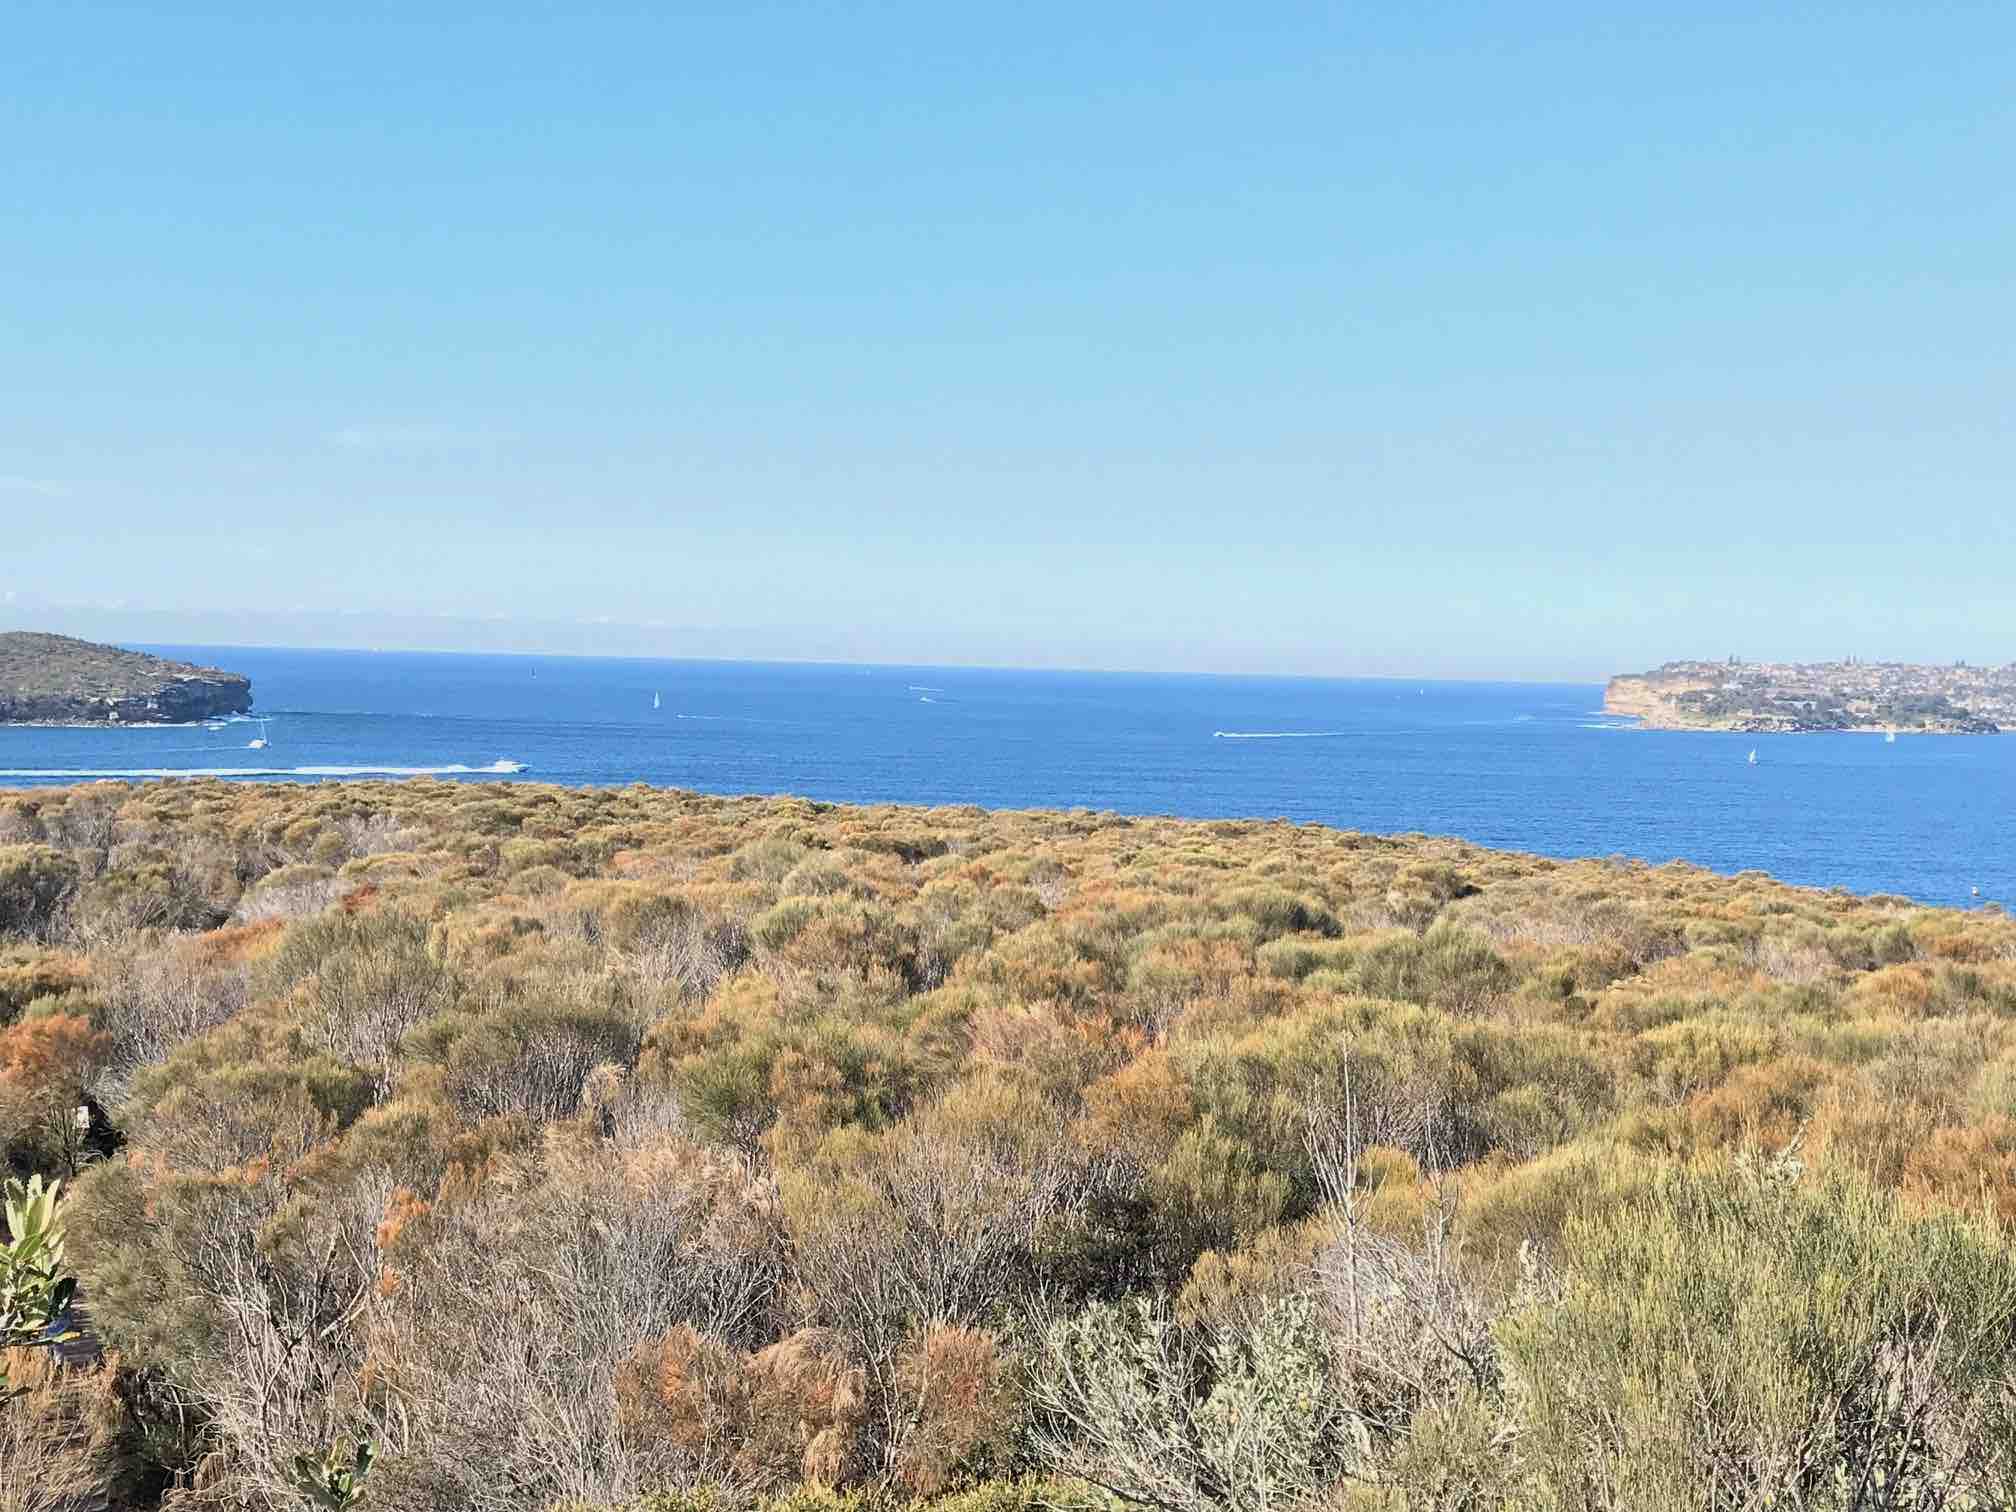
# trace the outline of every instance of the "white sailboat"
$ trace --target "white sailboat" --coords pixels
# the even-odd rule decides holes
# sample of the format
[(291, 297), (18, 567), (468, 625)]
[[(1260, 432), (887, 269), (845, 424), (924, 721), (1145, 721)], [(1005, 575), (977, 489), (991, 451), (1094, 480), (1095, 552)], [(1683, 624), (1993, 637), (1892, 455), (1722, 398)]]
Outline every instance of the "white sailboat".
[(1757, 764), (1757, 753), (1754, 748), (1749, 751), (1747, 758), (1748, 764), (1753, 766)]
[(1896, 731), (1893, 729), (1885, 731), (1885, 743), (1895, 743), (1896, 739)]
[(653, 693), (652, 709), (657, 710), (661, 708), (661, 699), (659, 693), (655, 692)]
[(263, 718), (259, 720), (260, 728), (260, 735), (248, 742), (248, 749), (264, 749), (268, 746), (267, 729), (267, 722)]

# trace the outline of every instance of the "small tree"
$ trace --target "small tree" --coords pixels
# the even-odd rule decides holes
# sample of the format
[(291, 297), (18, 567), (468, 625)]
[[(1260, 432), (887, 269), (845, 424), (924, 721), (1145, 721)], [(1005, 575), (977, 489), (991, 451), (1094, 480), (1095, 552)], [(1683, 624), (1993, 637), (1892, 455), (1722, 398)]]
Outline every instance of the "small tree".
[[(75, 1338), (74, 1332), (51, 1330), (65, 1315), (77, 1283), (64, 1270), (64, 1235), (55, 1211), (61, 1182), (45, 1184), (39, 1175), (24, 1183), (10, 1178), (5, 1187), (5, 1213), (8, 1241), (0, 1246), (0, 1350), (48, 1347)], [(4, 1353), (0, 1353), (0, 1401), (10, 1395)]]

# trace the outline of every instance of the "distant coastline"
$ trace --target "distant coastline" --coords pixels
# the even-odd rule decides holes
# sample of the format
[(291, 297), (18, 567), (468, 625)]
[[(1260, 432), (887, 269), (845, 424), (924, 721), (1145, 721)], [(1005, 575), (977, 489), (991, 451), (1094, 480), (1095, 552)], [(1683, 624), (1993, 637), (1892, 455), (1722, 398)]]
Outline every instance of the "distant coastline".
[(2016, 665), (1994, 668), (1847, 661), (1831, 663), (1745, 663), (1673, 660), (1649, 672), (1614, 676), (1605, 689), (1604, 712), (1637, 719), (1645, 729), (1763, 733), (1871, 732), (1926, 734), (1996, 734), (2016, 721)]
[(204, 718), (177, 720), (118, 720), (99, 718), (0, 718), (0, 724), (10, 728), (44, 729), (95, 730), (121, 729), (146, 730), (203, 729), (208, 721)]

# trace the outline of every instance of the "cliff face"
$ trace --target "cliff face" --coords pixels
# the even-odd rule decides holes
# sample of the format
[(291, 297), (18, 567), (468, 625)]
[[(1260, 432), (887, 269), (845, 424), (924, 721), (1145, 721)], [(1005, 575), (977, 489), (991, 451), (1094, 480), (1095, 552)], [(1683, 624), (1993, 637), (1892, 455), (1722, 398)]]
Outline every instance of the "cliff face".
[(1671, 718), (1670, 697), (1682, 690), (1677, 686), (1662, 684), (1656, 686), (1651, 675), (1620, 675), (1612, 678), (1606, 688), (1603, 711), (1610, 714), (1637, 718), (1650, 728), (1679, 727)]
[(251, 681), (240, 675), (61, 636), (24, 632), (0, 633), (0, 723), (103, 724), (181, 723), (249, 711), (252, 702)]

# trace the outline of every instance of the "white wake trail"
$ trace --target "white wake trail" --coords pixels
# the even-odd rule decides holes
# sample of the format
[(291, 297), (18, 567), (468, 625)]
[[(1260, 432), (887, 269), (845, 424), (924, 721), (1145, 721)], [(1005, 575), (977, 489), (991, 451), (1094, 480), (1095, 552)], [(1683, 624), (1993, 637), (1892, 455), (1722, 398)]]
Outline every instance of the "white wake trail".
[(315, 765), (284, 768), (273, 767), (134, 768), (112, 769), (0, 769), (0, 778), (43, 779), (142, 779), (212, 777), (225, 778), (328, 777), (462, 775), (503, 775), (527, 771), (528, 764), (504, 759), (488, 765), (449, 764), (432, 766), (358, 765)]
[(1291, 731), (1251, 732), (1218, 730), (1213, 732), (1213, 738), (1247, 740), (1302, 739), (1341, 738), (1348, 732), (1337, 731)]

